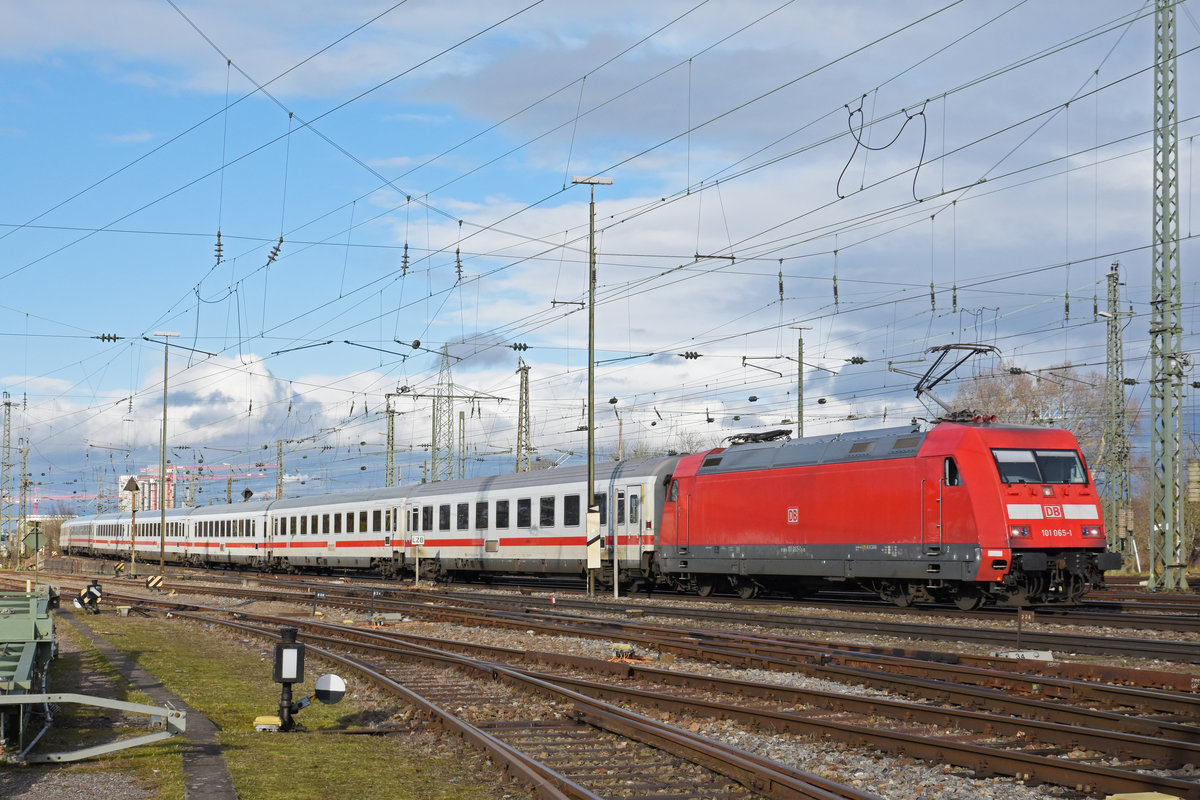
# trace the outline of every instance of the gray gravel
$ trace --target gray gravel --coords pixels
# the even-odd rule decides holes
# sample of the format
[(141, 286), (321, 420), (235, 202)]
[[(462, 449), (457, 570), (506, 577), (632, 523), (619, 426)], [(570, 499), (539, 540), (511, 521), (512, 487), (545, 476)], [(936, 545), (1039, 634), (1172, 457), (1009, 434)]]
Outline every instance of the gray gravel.
[(136, 785), (130, 776), (121, 773), (74, 771), (68, 767), (57, 766), (34, 771), (14, 773), (0, 773), (0, 796), (9, 800), (90, 800), (94, 798), (106, 800), (151, 800), (158, 796)]

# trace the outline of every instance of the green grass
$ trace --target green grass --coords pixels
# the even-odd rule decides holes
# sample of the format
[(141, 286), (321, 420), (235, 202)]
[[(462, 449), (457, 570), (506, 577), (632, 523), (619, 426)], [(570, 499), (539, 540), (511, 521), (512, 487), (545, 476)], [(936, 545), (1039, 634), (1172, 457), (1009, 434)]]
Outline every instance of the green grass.
[[(401, 707), (372, 705), (367, 697), (357, 697), (352, 676), (343, 674), (349, 685), (345, 700), (331, 707), (315, 702), (296, 717), (308, 730), (303, 733), (257, 733), (252, 725), (256, 716), (278, 714), (280, 686), (271, 681), (273, 642), (184, 619), (103, 616), (76, 616), (158, 678), (169, 689), (218, 726), (218, 735), (238, 793), (243, 800), (364, 800), (368, 798), (497, 798), (530, 796), (524, 788), (502, 781), (478, 754), (447, 742), (436, 731), (380, 736), (338, 735), (333, 731), (364, 728), (405, 710)], [(182, 798), (182, 763), (177, 742), (137, 748), (102, 760), (109, 769), (128, 770), (166, 799)], [(311, 694), (316, 677), (326, 672), (310, 655), (305, 664), (306, 683), (293, 687), (295, 699)], [(58, 666), (103, 670), (99, 654), (92, 650), (80, 664)]]

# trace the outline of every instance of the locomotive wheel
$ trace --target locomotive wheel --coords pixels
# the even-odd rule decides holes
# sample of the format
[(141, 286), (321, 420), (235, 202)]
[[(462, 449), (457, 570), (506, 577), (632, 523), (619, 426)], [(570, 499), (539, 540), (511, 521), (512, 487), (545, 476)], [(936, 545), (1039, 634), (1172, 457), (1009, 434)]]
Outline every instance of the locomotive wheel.
[(886, 583), (881, 588), (879, 592), (881, 598), (899, 607), (905, 608), (910, 607), (913, 603), (913, 596), (902, 583)]
[(711, 577), (698, 577), (695, 582), (695, 590), (698, 596), (703, 597), (708, 597), (712, 595), (715, 587), (715, 583)]
[(985, 598), (978, 590), (964, 589), (954, 596), (953, 601), (957, 608), (963, 611), (972, 611), (981, 608), (984, 604)]

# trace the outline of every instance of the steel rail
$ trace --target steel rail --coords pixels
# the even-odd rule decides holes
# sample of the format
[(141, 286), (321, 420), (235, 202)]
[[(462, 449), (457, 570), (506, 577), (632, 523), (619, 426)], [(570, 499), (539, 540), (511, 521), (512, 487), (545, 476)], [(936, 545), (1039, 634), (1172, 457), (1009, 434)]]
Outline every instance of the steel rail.
[[(425, 646), (393, 643), (388, 647), (389, 655), (416, 658), (448, 667), (466, 668), (520, 687), (551, 694), (576, 705), (579, 718), (623, 736), (633, 738), (711, 769), (771, 798), (782, 800), (882, 800), (877, 796), (812, 774), (789, 768), (784, 765), (616, 707), (566, 688), (522, 670)], [(357, 670), (376, 673), (372, 680), (395, 691), (443, 719), (446, 715), (484, 736), (491, 736), (431, 703), (384, 675), (371, 665), (312, 645), (314, 651)], [(288, 617), (238, 612), (240, 617), (274, 624), (344, 630), (345, 626), (301, 621)], [(178, 616), (190, 616), (208, 622), (216, 622), (261, 635), (269, 635), (273, 632), (235, 621), (222, 620), (181, 611)], [(553, 770), (531, 761), (540, 774), (548, 777)], [(343, 647), (364, 645), (319, 637)], [(314, 636), (303, 632), (300, 637), (308, 644)], [(229, 613), (226, 609), (213, 609), (207, 611)]]
[[(1200, 784), (1175, 778), (1155, 776), (1117, 768), (980, 745), (829, 720), (810, 720), (793, 713), (741, 707), (702, 699), (670, 697), (640, 689), (542, 673), (453, 654), (437, 648), (396, 641), (393, 637), (330, 623), (306, 622), (304, 627), (377, 640), (355, 644), (374, 652), (385, 651), (393, 655), (396, 651), (447, 665), (466, 666), (519, 685), (541, 687), (580, 705), (579, 697), (591, 695), (685, 712), (718, 714), (774, 729), (832, 738), (856, 745), (865, 744), (934, 761), (948, 761), (986, 775), (1004, 774), (1023, 780), (1113, 793), (1157, 790), (1193, 800), (1200, 798)], [(702, 762), (714, 757), (709, 740), (603, 704), (598, 708), (585, 705), (579, 709), (580, 717), (613, 731), (661, 746), (675, 753)], [(780, 786), (774, 762), (759, 763), (751, 770), (736, 760), (719, 771), (773, 797)], [(295, 620), (248, 613), (247, 618), (292, 625)], [(308, 633), (303, 638), (329, 640), (333, 638)], [(1134, 737), (1117, 737), (1113, 740), (1133, 744)], [(1137, 746), (1154, 748), (1146, 736)], [(1080, 731), (1077, 743), (1081, 746), (1087, 732)], [(347, 643), (339, 638), (333, 641), (343, 648)]]

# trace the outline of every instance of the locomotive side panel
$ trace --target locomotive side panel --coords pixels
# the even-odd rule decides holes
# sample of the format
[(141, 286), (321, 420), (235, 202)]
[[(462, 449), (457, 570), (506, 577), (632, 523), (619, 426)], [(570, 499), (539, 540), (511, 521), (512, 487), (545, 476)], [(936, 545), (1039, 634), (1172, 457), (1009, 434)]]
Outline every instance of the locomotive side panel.
[[(857, 579), (974, 579), (979, 563), (969, 500), (963, 492), (946, 492), (941, 483), (941, 459), (897, 459), (694, 476), (678, 476), (675, 502), (669, 497), (664, 513), (664, 538), (660, 540), (660, 558), (667, 571), (755, 576), (796, 576), (834, 580)], [(942, 515), (946, 494), (954, 495), (953, 521)], [(684, 535), (669, 537), (672, 522)]]

